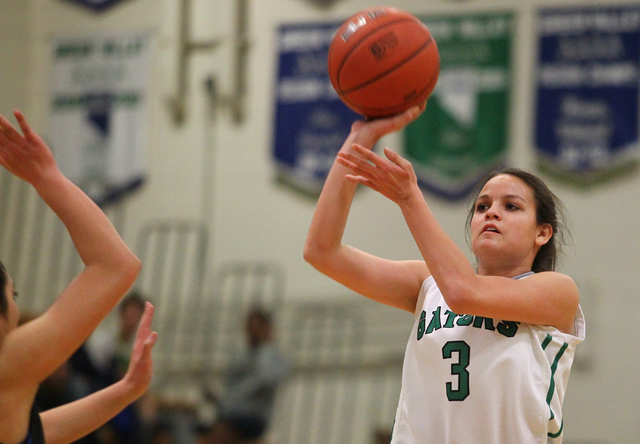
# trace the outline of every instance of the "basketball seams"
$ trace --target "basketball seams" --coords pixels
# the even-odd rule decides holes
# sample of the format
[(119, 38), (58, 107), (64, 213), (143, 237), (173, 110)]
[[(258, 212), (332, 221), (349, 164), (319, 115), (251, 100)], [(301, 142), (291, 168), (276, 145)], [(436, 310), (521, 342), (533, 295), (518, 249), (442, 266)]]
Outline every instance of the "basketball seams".
[[(360, 40), (355, 41), (352, 45), (350, 50), (344, 54), (338, 67), (335, 78), (341, 91), (339, 83), (341, 72), (346, 63), (354, 52), (356, 52), (362, 43), (369, 37), (374, 34), (391, 26), (405, 22), (410, 23), (416, 23), (420, 25), (423, 24), (416, 19), (411, 17), (403, 17), (388, 22), (370, 31), (365, 35), (361, 36)], [(330, 56), (328, 60), (333, 60)]]
[(425, 43), (403, 60), (395, 65), (391, 68), (381, 73), (375, 77), (357, 86), (351, 88), (347, 90), (341, 90), (341, 94), (347, 94), (362, 88), (384, 77), (390, 73), (400, 68), (410, 61), (423, 51), (427, 49), (429, 45), (433, 42), (433, 37), (429, 36), (431, 37)]
[(336, 32), (332, 39), (328, 55), (328, 70), (330, 81), (341, 100), (356, 113), (372, 118), (393, 115), (426, 100), (435, 86), (439, 75), (440, 59), (436, 41), (424, 23), (409, 13), (393, 8), (385, 8), (389, 15), (379, 22), (371, 22), (360, 27), (359, 32), (350, 35), (348, 42), (340, 38), (340, 31), (347, 28), (350, 23), (357, 23), (359, 16), (365, 14), (369, 10), (364, 10), (350, 17)]
[[(369, 112), (376, 113), (376, 118), (393, 115), (402, 111), (405, 109), (402, 103), (392, 107), (382, 108), (378, 107), (374, 108), (367, 108), (360, 106), (359, 107), (366, 116)], [(426, 87), (425, 87), (416, 94), (418, 96), (422, 95), (424, 92), (433, 88), (433, 84), (437, 81), (439, 73), (440, 72), (436, 71), (432, 75), (428, 82)], [(342, 99), (352, 104), (348, 99), (344, 98)]]

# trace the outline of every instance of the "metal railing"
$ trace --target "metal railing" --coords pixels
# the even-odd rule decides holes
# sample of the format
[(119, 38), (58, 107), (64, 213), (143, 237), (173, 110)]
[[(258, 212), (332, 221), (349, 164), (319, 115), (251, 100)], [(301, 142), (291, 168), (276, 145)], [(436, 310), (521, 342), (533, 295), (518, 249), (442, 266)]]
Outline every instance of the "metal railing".
[[(404, 320), (388, 315), (398, 311), (365, 304), (307, 303), (285, 300), (285, 272), (278, 263), (249, 261), (223, 264), (208, 274), (207, 263), (208, 232), (201, 222), (162, 219), (145, 224), (139, 234), (135, 250), (145, 265), (135, 287), (156, 304), (154, 327), (160, 335), (155, 352), (157, 389), (160, 394), (167, 393), (197, 407), (203, 389), (218, 384), (221, 373), (235, 352), (244, 345), (244, 317), (249, 308), (258, 305), (272, 312), (276, 321), (278, 343), (293, 364), (293, 373), (280, 390), (276, 412), (269, 436), (271, 443), (310, 444), (339, 444), (347, 442), (370, 442), (375, 429), (388, 430), (391, 426), (399, 391), (404, 335), (410, 327)], [(20, 294), (19, 304), (22, 310), (36, 314), (45, 310), (80, 269), (82, 264), (63, 225), (30, 187), (4, 171), (0, 171), (0, 255), (7, 266)], [(122, 208), (116, 205), (105, 210), (118, 229), (123, 230)]]

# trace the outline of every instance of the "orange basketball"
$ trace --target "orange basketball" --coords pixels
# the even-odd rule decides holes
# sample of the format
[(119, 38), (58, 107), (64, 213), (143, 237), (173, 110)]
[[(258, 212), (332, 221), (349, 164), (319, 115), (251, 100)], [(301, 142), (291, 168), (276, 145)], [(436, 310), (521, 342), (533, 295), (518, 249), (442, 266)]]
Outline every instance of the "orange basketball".
[(428, 97), (436, 85), (440, 68), (440, 59), (436, 43), (427, 27), (414, 16), (407, 12), (391, 7), (377, 7), (364, 10), (352, 16), (341, 25), (332, 40), (328, 54), (328, 71), (331, 82), (338, 95), (347, 106), (356, 112), (370, 118), (389, 116), (399, 113), (413, 106), (422, 104)]

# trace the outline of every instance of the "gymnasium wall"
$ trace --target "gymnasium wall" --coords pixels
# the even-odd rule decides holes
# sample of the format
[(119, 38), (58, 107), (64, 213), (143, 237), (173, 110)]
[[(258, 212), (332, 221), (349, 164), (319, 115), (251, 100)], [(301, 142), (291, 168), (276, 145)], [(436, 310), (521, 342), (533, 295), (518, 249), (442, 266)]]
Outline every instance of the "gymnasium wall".
[[(233, 51), (227, 38), (234, 30), (235, 0), (193, 0), (191, 38), (202, 41), (224, 39), (219, 47), (190, 56), (185, 121), (177, 125), (167, 103), (177, 90), (178, 41), (180, 0), (126, 0), (99, 15), (63, 0), (0, 0), (0, 112), (7, 116), (15, 106), (22, 110), (45, 139), (50, 132), (50, 47), (56, 36), (101, 34), (144, 30), (152, 36), (152, 64), (148, 119), (139, 130), (148, 132), (146, 151), (147, 182), (143, 188), (120, 205), (116, 214), (123, 237), (133, 246), (147, 222), (166, 219), (196, 221), (209, 229), (207, 270), (235, 261), (276, 261), (286, 273), (285, 301), (319, 302), (326, 301), (342, 302), (360, 298), (316, 272), (302, 260), (303, 244), (316, 201), (277, 183), (271, 154), (276, 66), (276, 30), (281, 23), (337, 21), (372, 3), (362, 0), (342, 1), (324, 9), (302, 0), (249, 0), (248, 28), (249, 46), (243, 120), (238, 123), (225, 105), (212, 111), (205, 81), (214, 78), (223, 95), (231, 92)], [(565, 401), (566, 443), (640, 443), (640, 385), (637, 378), (640, 356), (636, 350), (640, 334), (637, 314), (640, 310), (640, 228), (640, 174), (632, 172), (590, 187), (580, 187), (543, 175), (568, 208), (573, 240), (560, 269), (573, 277), (580, 287), (587, 321), (587, 340), (578, 350), (578, 358)], [(390, 0), (385, 3), (420, 15), (478, 11), (513, 11), (517, 22), (513, 46), (514, 78), (510, 122), (510, 161), (517, 166), (536, 170), (532, 138), (536, 15), (539, 7), (558, 6), (557, 0), (478, 0), (472, 1)], [(357, 194), (344, 240), (371, 253), (394, 259), (420, 258), (397, 207), (365, 188)], [(425, 193), (426, 199), (446, 231), (465, 252), (469, 251), (464, 238), (465, 203), (452, 203)], [(562, 5), (635, 4), (630, 1), (564, 1)], [(384, 139), (389, 146), (400, 146), (397, 134)]]

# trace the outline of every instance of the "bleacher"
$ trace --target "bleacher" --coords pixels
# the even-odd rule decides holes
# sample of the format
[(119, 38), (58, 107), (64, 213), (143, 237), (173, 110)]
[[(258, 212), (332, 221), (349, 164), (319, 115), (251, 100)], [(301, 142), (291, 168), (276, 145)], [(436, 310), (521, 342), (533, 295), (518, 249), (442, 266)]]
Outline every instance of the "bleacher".
[[(383, 436), (391, 430), (400, 387), (403, 350), (412, 324), (412, 315), (355, 296), (349, 301), (329, 295), (323, 301), (310, 301), (306, 298), (285, 298), (286, 273), (277, 262), (237, 262), (211, 267), (207, 265), (208, 232), (203, 225), (193, 221), (164, 220), (147, 223), (140, 231), (133, 249), (143, 262), (144, 268), (135, 286), (156, 305), (154, 327), (160, 336), (154, 352), (156, 372), (152, 388), (167, 407), (187, 409), (201, 421), (208, 421), (212, 413), (203, 393), (219, 387), (221, 374), (234, 352), (244, 345), (244, 316), (250, 307), (259, 305), (273, 313), (278, 343), (293, 365), (293, 372), (280, 391), (274, 420), (268, 436), (270, 444), (337, 444), (374, 442), (377, 432)], [(63, 226), (25, 184), (2, 173), (0, 201), (4, 211), (0, 212), (0, 256), (7, 265), (21, 296), (19, 302), (22, 311), (37, 314), (45, 310), (82, 266)], [(105, 210), (121, 232), (124, 216), (118, 207)], [(104, 326), (115, 320), (107, 317)]]

